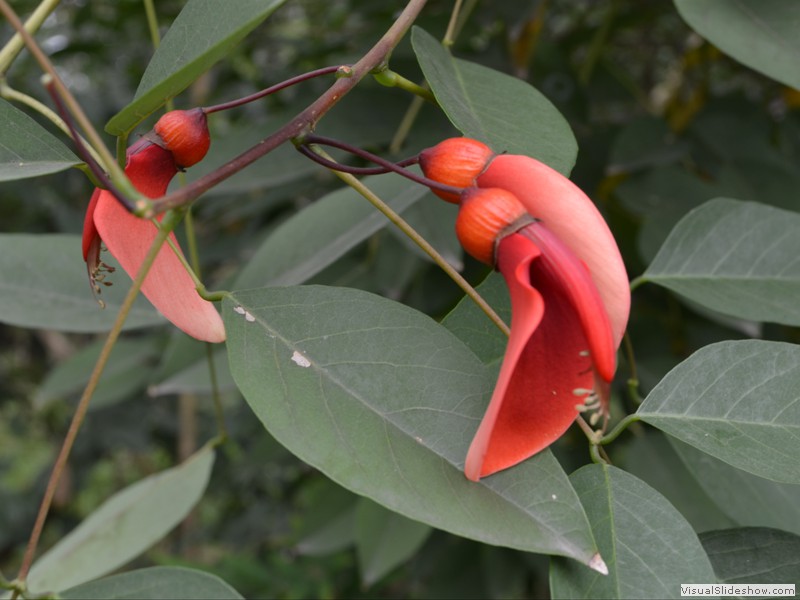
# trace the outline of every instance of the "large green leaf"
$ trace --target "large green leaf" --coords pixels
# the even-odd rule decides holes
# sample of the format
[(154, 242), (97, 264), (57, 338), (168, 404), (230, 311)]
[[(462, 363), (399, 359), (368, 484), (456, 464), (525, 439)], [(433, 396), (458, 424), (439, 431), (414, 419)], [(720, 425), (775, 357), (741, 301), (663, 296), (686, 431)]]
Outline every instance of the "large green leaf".
[(61, 593), (60, 597), (65, 599), (96, 600), (236, 600), (243, 598), (231, 586), (216, 576), (202, 571), (180, 567), (152, 567), (119, 574), (77, 586)]
[(800, 587), (800, 536), (787, 532), (774, 529), (752, 527), (709, 532), (700, 535), (700, 539), (720, 581), (727, 583), (756, 584), (792, 584)]
[(704, 347), (672, 370), (649, 394), (637, 412), (644, 421), (681, 440), (738, 468), (779, 482), (800, 483), (800, 406), (797, 391), (800, 387), (800, 347), (789, 344), (756, 340), (719, 342)]
[(407, 518), (363, 497), (357, 507), (355, 525), (357, 554), (362, 582), (365, 586), (370, 586), (381, 579), (391, 571), (411, 558), (423, 544), (433, 530), (429, 526)]
[(737, 525), (746, 526), (775, 528), (793, 532), (800, 535), (800, 485), (785, 484), (765, 479), (733, 467), (722, 461), (674, 438), (669, 438), (669, 442), (685, 467), (693, 476), (697, 483), (724, 513)]
[(800, 325), (800, 258), (800, 214), (756, 203), (725, 199), (714, 199), (693, 210), (680, 221), (664, 243), (653, 262), (638, 280), (656, 283), (682, 295), (697, 303), (725, 314), (744, 319)]
[[(688, 468), (672, 446), (668, 437), (660, 432), (649, 428), (643, 428), (647, 430), (634, 438), (624, 449), (623, 459), (614, 463), (659, 491), (683, 515), (697, 532), (730, 527), (737, 524), (717, 503), (698, 481), (693, 471)], [(733, 469), (725, 465), (726, 471)]]
[(28, 578), (29, 589), (36, 592), (61, 591), (102, 576), (123, 565), (152, 546), (184, 519), (201, 497), (208, 483), (215, 456), (212, 446), (206, 446), (182, 464), (144, 479), (117, 493), (109, 499), (76, 528), (49, 550), (33, 565)]
[(133, 101), (110, 120), (106, 126), (106, 131), (113, 135), (120, 135), (130, 131), (143, 119), (187, 87), (214, 64), (222, 58), (250, 32), (282, 4), (286, 0), (237, 0), (235, 5), (214, 0), (188, 0), (157, 49), (143, 76)]
[[(162, 348), (155, 337), (138, 337), (134, 339), (119, 339), (115, 344), (101, 378), (93, 395), (90, 409), (107, 406), (126, 398), (138, 390), (143, 389), (152, 373), (152, 364)], [(56, 401), (70, 399), (82, 392), (91, 375), (105, 341), (101, 339), (78, 352), (49, 372), (33, 397), (33, 406), (37, 409), (41, 409)]]
[(0, 99), (0, 163), (0, 181), (6, 181), (40, 176), (65, 170), (82, 162), (57, 139), (30, 117), (10, 104), (7, 100)]
[[(273, 231), (257, 251), (236, 279), (233, 287), (238, 289), (271, 285), (293, 285), (305, 282), (365, 239), (389, 224), (388, 219), (351, 188), (347, 187), (329, 194), (290, 218)], [(428, 189), (398, 175), (388, 174), (363, 180), (365, 184), (394, 210), (401, 213), (427, 195)]]
[(498, 152), (529, 155), (547, 164), (567, 176), (574, 166), (577, 154), (577, 143), (567, 121), (544, 95), (524, 81), (478, 64), (454, 58), (444, 46), (421, 28), (413, 27), (412, 43), (422, 70), (437, 100), (455, 127), (466, 136), (481, 140)]
[(229, 371), (224, 350), (221, 348), (213, 353), (212, 358), (215, 371), (215, 381), (212, 382), (212, 378), (209, 368), (208, 357), (204, 357), (181, 370), (160, 381), (153, 383), (148, 389), (149, 395), (155, 397), (173, 394), (212, 394), (216, 383), (216, 389), (223, 392), (236, 388)]
[[(486, 315), (471, 298), (464, 296), (452, 311), (442, 320), (442, 324), (458, 337), (486, 364), (500, 359), (504, 354), (508, 338)], [(508, 325), (511, 321), (511, 312), (509, 295), (503, 277), (498, 273), (492, 272), (475, 289), (481, 296)]]
[(800, 40), (797, 35), (797, 26), (800, 21), (800, 3), (793, 0), (759, 0), (755, 2), (747, 0), (674, 0), (678, 11), (685, 21), (700, 34), (724, 52), (744, 64), (794, 88), (800, 88), (800, 74), (797, 69), (797, 63), (800, 58)]
[[(101, 309), (91, 292), (85, 265), (82, 259), (80, 236), (57, 234), (0, 234), (0, 322), (23, 327), (85, 333), (106, 331), (110, 329), (129, 286), (129, 279), (107, 252), (103, 257), (103, 261), (118, 268), (113, 277), (114, 285), (103, 288), (102, 297), (107, 307)], [(134, 305), (125, 324), (126, 329), (164, 323), (164, 319), (141, 296)]]
[(236, 292), (224, 302), (223, 316), (226, 326), (231, 372), (245, 398), (270, 433), (296, 455), (347, 488), (412, 519), (461, 535), (497, 545), (568, 556), (587, 563), (597, 554), (585, 514), (563, 470), (549, 451), (477, 483), (467, 481), (462, 472), (465, 454), (491, 392), (493, 378), (479, 360), (451, 333), (424, 315), (396, 302), (354, 289), (306, 286), (290, 288), (269, 288)]
[(680, 598), (680, 585), (688, 583), (714, 583), (716, 579), (708, 558), (691, 526), (663, 496), (629, 473), (610, 466), (588, 465), (569, 476), (586, 509), (602, 554), (608, 562), (609, 574), (605, 577), (578, 564), (560, 559), (552, 559), (550, 581), (552, 598), (633, 598)]

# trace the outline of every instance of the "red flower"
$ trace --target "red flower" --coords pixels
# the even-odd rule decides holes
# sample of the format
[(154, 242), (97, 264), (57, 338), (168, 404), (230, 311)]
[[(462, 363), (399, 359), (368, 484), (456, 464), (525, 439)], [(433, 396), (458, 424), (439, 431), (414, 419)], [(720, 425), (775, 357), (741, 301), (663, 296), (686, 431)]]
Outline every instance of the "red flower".
[[(164, 195), (171, 180), (180, 168), (191, 166), (202, 159), (208, 149), (209, 140), (205, 114), (199, 109), (188, 111), (172, 111), (161, 118), (152, 133), (142, 138), (128, 149), (125, 172), (135, 187), (144, 195), (154, 198)], [(101, 241), (130, 276), (135, 277), (157, 233), (157, 229), (153, 223), (133, 215), (120, 205), (109, 191), (96, 189), (91, 198), (85, 218), (83, 234), (83, 252), (93, 289), (98, 290), (103, 271), (109, 269), (100, 260)], [(224, 325), (214, 305), (199, 296), (192, 279), (171, 248), (166, 243), (157, 256), (140, 290), (162, 314), (182, 331), (202, 341), (220, 342), (225, 340)], [(176, 238), (171, 234), (172, 242), (178, 247)]]
[[(572, 182), (540, 162), (525, 156), (501, 155), (489, 159), (482, 169), (473, 171), (469, 179), (475, 186), (463, 193), (456, 229), (463, 247), (475, 257), (496, 266), (508, 285), (512, 306), (511, 332), (495, 390), (468, 452), (465, 467), (465, 475), (472, 481), (512, 466), (541, 451), (561, 436), (580, 413), (588, 408), (607, 412), (609, 387), (616, 368), (616, 352), (627, 324), (630, 302), (628, 279), (618, 248), (606, 224), (592, 202)], [(446, 161), (447, 153), (437, 152), (428, 154)], [(464, 180), (462, 174), (449, 180)], [(426, 161), (420, 161), (427, 175)], [(449, 140), (449, 148), (459, 147)]]

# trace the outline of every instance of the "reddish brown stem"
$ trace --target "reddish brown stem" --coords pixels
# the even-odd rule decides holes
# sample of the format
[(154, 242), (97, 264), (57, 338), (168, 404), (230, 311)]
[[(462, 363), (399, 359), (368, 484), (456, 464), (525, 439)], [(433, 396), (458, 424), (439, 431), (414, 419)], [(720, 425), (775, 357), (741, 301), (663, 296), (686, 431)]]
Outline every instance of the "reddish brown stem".
[[(418, 162), (418, 156), (406, 160), (401, 163), (394, 163), (374, 154), (341, 141), (317, 135), (307, 135), (303, 140), (303, 144), (296, 146), (299, 151), (316, 162), (328, 168), (352, 174), (377, 174), (389, 172), (394, 172), (424, 186), (457, 195), (462, 193), (462, 189), (435, 181), (408, 170), (404, 167)], [(331, 161), (317, 154), (308, 148), (308, 144), (315, 144), (335, 147), (380, 165), (378, 169), (351, 167)]]
[[(327, 159), (313, 151), (306, 144), (296, 146), (297, 150), (307, 157), (321, 165), (338, 171), (355, 175), (376, 175), (399, 171), (395, 168), (380, 167), (357, 167), (343, 164)], [(396, 167), (401, 168), (416, 164), (420, 161), (417, 155), (403, 160), (393, 163)]]
[(65, 123), (76, 147), (77, 152), (87, 165), (100, 184), (111, 192), (117, 201), (129, 212), (134, 212), (134, 205), (113, 183), (103, 169), (94, 159), (83, 143), (72, 118), (64, 105), (60, 96), (52, 80), (44, 84), (52, 99), (59, 114)]
[(202, 109), (204, 113), (209, 114), (234, 108), (262, 98), (293, 85), (321, 76), (334, 73), (338, 73), (343, 77), (349, 77), (351, 72), (351, 67), (346, 65), (338, 65), (325, 67), (296, 76), (255, 93), (244, 97), (208, 107)]

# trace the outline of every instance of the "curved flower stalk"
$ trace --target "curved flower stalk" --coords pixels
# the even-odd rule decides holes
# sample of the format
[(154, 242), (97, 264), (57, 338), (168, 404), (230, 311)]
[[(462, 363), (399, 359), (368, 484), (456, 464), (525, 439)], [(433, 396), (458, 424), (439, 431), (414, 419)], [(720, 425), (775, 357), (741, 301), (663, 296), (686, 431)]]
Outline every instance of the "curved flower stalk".
[(456, 232), (467, 253), (496, 267), (507, 282), (512, 306), (511, 332), (495, 390), (466, 456), (465, 474), (472, 481), (512, 466), (548, 447), (564, 433), (581, 412), (591, 412), (593, 421), (607, 415), (609, 390), (616, 368), (616, 352), (626, 328), (630, 304), (628, 280), (620, 253), (603, 218), (585, 194), (562, 175), (530, 157), (506, 155), (495, 156), (483, 143), (456, 137), (422, 153), (419, 160), (427, 177), (454, 185), (469, 186), (461, 196)]
[[(164, 115), (155, 126), (154, 131), (146, 135), (128, 149), (125, 172), (135, 187), (143, 194), (152, 198), (163, 196), (170, 182), (178, 170), (195, 164), (205, 156), (210, 144), (205, 115), (200, 108), (187, 111), (173, 111)], [(111, 192), (97, 188), (93, 193), (86, 214), (83, 233), (83, 253), (93, 290), (98, 293), (106, 273), (112, 270), (100, 260), (101, 241), (130, 276), (135, 277), (157, 233), (157, 227), (151, 222), (134, 216), (116, 201)], [(162, 315), (187, 334), (201, 341), (220, 342), (225, 340), (224, 325), (214, 305), (199, 296), (193, 280), (171, 248), (165, 245), (158, 254), (140, 290)], [(170, 239), (178, 248), (176, 237), (170, 233)]]

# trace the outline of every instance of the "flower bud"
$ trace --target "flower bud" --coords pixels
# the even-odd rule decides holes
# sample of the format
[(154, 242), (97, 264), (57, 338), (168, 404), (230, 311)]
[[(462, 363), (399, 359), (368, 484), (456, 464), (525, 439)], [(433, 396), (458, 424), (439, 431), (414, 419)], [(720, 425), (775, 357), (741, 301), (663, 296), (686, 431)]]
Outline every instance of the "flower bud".
[[(487, 164), (494, 154), (490, 148), (481, 142), (468, 138), (462, 137), (444, 140), (435, 146), (422, 151), (419, 156), (419, 162), (425, 176), (437, 182), (460, 188), (473, 187), (475, 178), (484, 170)], [(449, 202), (458, 203), (460, 199), (458, 195), (451, 193), (433, 190), (434, 194)]]
[(495, 244), (506, 235), (513, 232), (532, 220), (522, 204), (513, 194), (498, 188), (469, 188), (461, 195), (461, 203), (456, 223), (456, 234), (463, 248), (472, 256), (480, 261), (491, 265), (495, 263)]
[(170, 111), (162, 116), (155, 125), (154, 130), (163, 141), (165, 149), (171, 152), (178, 167), (185, 168), (192, 166), (204, 158), (210, 146), (210, 139), (206, 116), (202, 109), (196, 108), (187, 111), (179, 110)]

